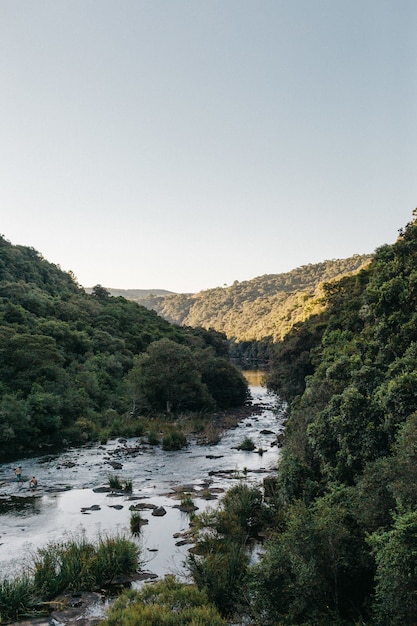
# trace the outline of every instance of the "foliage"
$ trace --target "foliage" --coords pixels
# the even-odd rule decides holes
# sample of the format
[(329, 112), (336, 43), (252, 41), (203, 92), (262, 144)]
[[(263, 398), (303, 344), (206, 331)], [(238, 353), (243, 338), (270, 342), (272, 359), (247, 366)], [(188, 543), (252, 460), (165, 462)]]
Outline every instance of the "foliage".
[(256, 447), (253, 441), (250, 437), (245, 437), (238, 446), (238, 449), (244, 451), (253, 451)]
[[(247, 386), (242, 376), (227, 359), (227, 339), (215, 331), (196, 330), (174, 326), (144, 307), (120, 297), (113, 297), (105, 287), (97, 284), (89, 295), (75, 282), (74, 277), (42, 258), (33, 248), (14, 246), (0, 235), (0, 459), (30, 453), (28, 442), (38, 451), (40, 447), (63, 446), (69, 443), (81, 444), (92, 439), (104, 440), (111, 435), (140, 436), (145, 431), (144, 420), (138, 419), (139, 407), (145, 416), (148, 412), (225, 408), (242, 404), (246, 400)], [(220, 393), (219, 378), (222, 374), (226, 378)], [(159, 374), (155, 369), (163, 365)]]
[(14, 620), (20, 620), (23, 618), (40, 612), (39, 601), (33, 587), (33, 582), (29, 576), (25, 574), (19, 578), (13, 580), (3, 579), (0, 583), (0, 624), (4, 624)]
[(127, 576), (136, 572), (138, 565), (138, 550), (135, 544), (121, 536), (100, 538), (97, 544), (87, 541), (84, 535), (61, 542), (52, 542), (43, 548), (39, 548), (34, 559), (34, 587), (43, 598), (51, 598), (68, 589), (75, 591), (84, 590), (91, 590), (110, 583), (119, 576)]
[(245, 596), (245, 579), (248, 571), (250, 542), (259, 533), (267, 519), (260, 489), (242, 483), (231, 488), (223, 498), (217, 511), (210, 509), (192, 518), (197, 541), (194, 551), (190, 552), (187, 562), (191, 574), (198, 587), (205, 590), (209, 598), (216, 606), (223, 616), (229, 616), (246, 606), (247, 600)]
[(167, 451), (172, 451), (179, 450), (182, 448), (187, 446), (188, 444), (187, 440), (185, 436), (181, 431), (177, 429), (173, 429), (165, 435), (162, 440), (162, 448)]
[(370, 592), (372, 579), (370, 561), (365, 558), (366, 547), (363, 536), (353, 514), (351, 502), (352, 495), (349, 488), (335, 486), (329, 494), (318, 499), (309, 507), (300, 501), (295, 503), (287, 510), (284, 531), (276, 534), (267, 545), (264, 556), (251, 572), (252, 582), (253, 611), (262, 624), (296, 624), (307, 623), (333, 625), (347, 619), (354, 621), (361, 613), (364, 597)]
[(399, 626), (416, 623), (417, 617), (417, 606), (416, 602), (417, 586), (417, 511), (412, 511), (396, 517), (391, 529), (385, 532), (372, 534), (369, 541), (372, 547), (376, 562), (376, 585), (375, 622), (381, 626)]
[(141, 591), (130, 590), (123, 593), (116, 601), (109, 611), (107, 619), (103, 622), (103, 626), (156, 626), (170, 626), (226, 626), (226, 622), (221, 618), (217, 611), (209, 602), (205, 593), (197, 589), (196, 585), (189, 585), (178, 582), (173, 576), (169, 576), (154, 584), (145, 586)]
[(83, 534), (61, 542), (50, 542), (45, 548), (39, 548), (33, 557), (33, 564), (30, 570), (25, 571), (17, 578), (0, 580), (0, 624), (46, 612), (46, 601), (67, 590), (78, 591), (88, 591), (99, 588), (114, 581), (118, 576), (126, 577), (135, 573), (138, 567), (138, 550), (135, 544), (120, 536), (100, 537), (97, 542), (88, 542)]
[(417, 528), (417, 391), (417, 214), (415, 210), (412, 220), (400, 233), (396, 243), (378, 248), (371, 263), (359, 273), (323, 287), (323, 310), (292, 330), (282, 342), (274, 347), (274, 358), (267, 384), (288, 402), (288, 419), (276, 484), (269, 501), (274, 512), (275, 532), (258, 564), (251, 571), (250, 595), (254, 618), (263, 624), (343, 624), (372, 623), (383, 626), (415, 623)]
[[(281, 340), (294, 325), (310, 317), (312, 313), (321, 311), (322, 284), (337, 279), (344, 275), (356, 272), (370, 261), (371, 255), (357, 255), (343, 260), (330, 260), (320, 263), (303, 266), (283, 274), (264, 275), (248, 281), (240, 282), (236, 281), (228, 287), (210, 289), (194, 294), (175, 294), (160, 296), (151, 295), (139, 301), (171, 322), (192, 327), (201, 327), (225, 333), (229, 339), (233, 339), (238, 343), (234, 347), (234, 356), (246, 357), (255, 350), (258, 342), (269, 337), (274, 341)], [(256, 342), (243, 349), (242, 342)]]

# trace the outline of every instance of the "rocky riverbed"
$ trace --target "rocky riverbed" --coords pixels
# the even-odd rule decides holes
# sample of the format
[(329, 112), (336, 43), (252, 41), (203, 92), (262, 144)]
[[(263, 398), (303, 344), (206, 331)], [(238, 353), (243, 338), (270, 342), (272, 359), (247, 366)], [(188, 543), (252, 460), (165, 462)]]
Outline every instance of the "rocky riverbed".
[[(212, 506), (225, 490), (242, 479), (252, 482), (260, 482), (276, 468), (279, 451), (277, 443), (284, 427), (284, 417), (276, 408), (274, 396), (269, 395), (263, 387), (251, 387), (253, 408), (236, 427), (225, 432), (217, 445), (202, 445), (193, 439), (188, 448), (173, 453), (143, 444), (140, 440), (114, 440), (105, 445), (92, 445), (70, 450), (58, 455), (38, 457), (0, 466), (0, 567), (3, 575), (14, 576), (30, 563), (32, 555), (39, 546), (82, 532), (94, 540), (99, 534), (130, 533), (129, 522), (132, 509), (140, 510), (144, 523), (139, 538), (141, 579), (152, 579), (172, 573), (187, 581), (184, 563), (190, 545), (188, 513), (181, 510), (181, 497), (185, 493), (191, 498), (197, 511)], [(107, 596), (103, 594), (84, 594), (75, 598), (66, 595), (47, 620), (30, 620), (27, 624), (94, 626), (102, 618)], [(109, 475), (132, 482), (132, 493), (109, 489)], [(253, 453), (237, 450), (244, 437), (250, 437), (256, 445)], [(13, 472), (15, 465), (21, 465), (24, 479), (21, 484), (17, 483)], [(38, 488), (34, 491), (29, 490), (28, 481), (33, 475), (38, 478)], [(141, 585), (142, 581), (135, 581), (132, 585)]]

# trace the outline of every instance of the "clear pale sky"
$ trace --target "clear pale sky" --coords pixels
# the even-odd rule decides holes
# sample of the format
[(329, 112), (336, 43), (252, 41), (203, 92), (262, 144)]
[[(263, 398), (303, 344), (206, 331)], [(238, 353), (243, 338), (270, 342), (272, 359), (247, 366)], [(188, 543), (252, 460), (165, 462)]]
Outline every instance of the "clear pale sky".
[(178, 292), (193, 292), (267, 274), (281, 273), (307, 263), (371, 252), (384, 243), (393, 243), (417, 204), (417, 1), (409, 0), (0, 0), (0, 233), (13, 243), (31, 246), (64, 270), (72, 270), (81, 285), (127, 288), (163, 288)]

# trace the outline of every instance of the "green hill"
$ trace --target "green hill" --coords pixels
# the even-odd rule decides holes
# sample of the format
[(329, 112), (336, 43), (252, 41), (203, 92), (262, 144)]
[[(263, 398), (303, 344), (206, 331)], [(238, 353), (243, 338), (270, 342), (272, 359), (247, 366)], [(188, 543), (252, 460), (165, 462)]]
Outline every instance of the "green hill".
[(0, 235), (0, 458), (26, 453), (45, 445), (62, 445), (63, 441), (79, 443), (97, 435), (100, 429), (116, 432), (121, 419), (153, 412), (205, 411), (239, 405), (245, 402), (247, 386), (241, 375), (227, 360), (228, 345), (225, 337), (211, 331), (184, 329), (171, 324), (152, 311), (122, 297), (112, 297), (106, 289), (98, 285), (88, 294), (76, 284), (72, 275), (49, 263), (33, 248), (13, 245)]
[(213, 328), (237, 342), (258, 341), (268, 337), (275, 341), (282, 339), (294, 324), (321, 310), (321, 298), (323, 294), (322, 284), (358, 271), (370, 261), (373, 255), (356, 255), (347, 259), (325, 261), (321, 263), (302, 266), (287, 273), (264, 275), (247, 281), (237, 282), (228, 287), (210, 289), (194, 294), (180, 294), (164, 296), (150, 295), (141, 301), (147, 308), (155, 310), (158, 314), (173, 323), (194, 327)]

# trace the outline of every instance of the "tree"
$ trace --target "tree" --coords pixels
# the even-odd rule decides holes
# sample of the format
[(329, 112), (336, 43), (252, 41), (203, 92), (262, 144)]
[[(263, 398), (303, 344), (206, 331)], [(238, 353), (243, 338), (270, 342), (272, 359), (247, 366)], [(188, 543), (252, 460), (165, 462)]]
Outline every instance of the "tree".
[(417, 586), (417, 511), (413, 511), (397, 517), (391, 530), (380, 534), (376, 533), (371, 536), (370, 540), (377, 566), (376, 577), (375, 610), (377, 626), (397, 626), (412, 625), (417, 622), (417, 606), (416, 602)]
[(151, 344), (145, 353), (139, 356), (131, 374), (130, 380), (136, 379), (136, 386), (135, 391), (137, 398), (141, 398), (146, 401), (148, 407), (152, 410), (164, 410), (168, 413), (184, 410), (194, 410), (202, 408), (214, 408), (214, 401), (209, 394), (206, 386), (202, 383), (201, 376), (196, 360), (192, 351), (189, 347), (179, 344), (169, 339), (164, 338)]
[(96, 284), (92, 289), (92, 296), (98, 299), (106, 299), (110, 297), (110, 291), (108, 290), (100, 284)]

